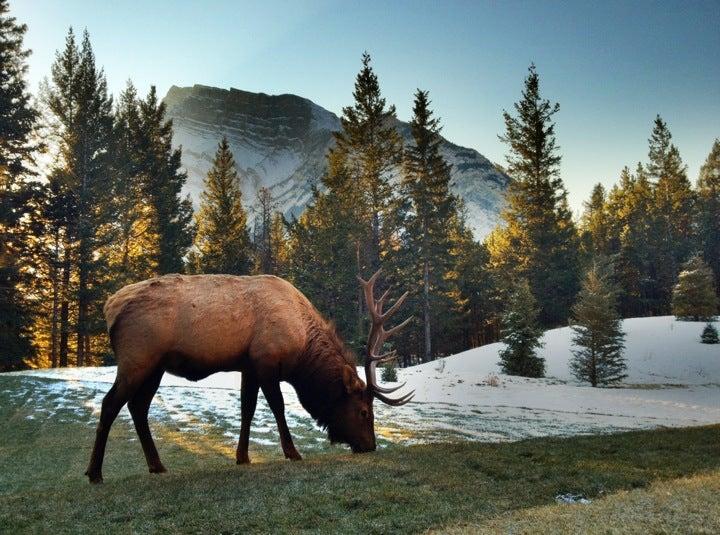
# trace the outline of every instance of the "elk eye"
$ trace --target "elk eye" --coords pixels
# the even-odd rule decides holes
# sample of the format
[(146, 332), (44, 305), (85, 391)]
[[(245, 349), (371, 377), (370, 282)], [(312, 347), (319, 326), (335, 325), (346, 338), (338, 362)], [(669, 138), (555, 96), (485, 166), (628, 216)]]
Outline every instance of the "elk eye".
[(360, 416), (363, 418), (367, 418), (368, 414), (368, 411), (365, 409), (361, 409), (360, 412)]

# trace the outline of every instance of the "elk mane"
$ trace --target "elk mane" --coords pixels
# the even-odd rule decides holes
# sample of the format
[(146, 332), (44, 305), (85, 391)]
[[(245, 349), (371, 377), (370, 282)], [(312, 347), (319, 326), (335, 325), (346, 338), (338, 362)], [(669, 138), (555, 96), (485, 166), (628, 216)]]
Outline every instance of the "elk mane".
[(346, 394), (343, 380), (343, 369), (347, 364), (355, 369), (357, 365), (355, 356), (345, 345), (336, 332), (334, 324), (323, 319), (316, 310), (306, 316), (307, 326), (307, 343), (301, 359), (301, 363), (291, 381), (296, 390), (300, 402), (323, 429), (329, 427), (332, 410), (340, 398)]

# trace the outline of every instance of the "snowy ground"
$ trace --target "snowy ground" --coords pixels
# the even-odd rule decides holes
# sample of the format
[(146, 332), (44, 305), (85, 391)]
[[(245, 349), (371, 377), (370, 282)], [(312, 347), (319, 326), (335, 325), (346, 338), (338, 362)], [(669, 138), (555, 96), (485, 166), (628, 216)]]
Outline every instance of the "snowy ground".
[[(488, 345), (437, 361), (398, 371), (401, 379), (417, 392), (413, 402), (397, 409), (376, 402), (376, 428), (381, 446), (390, 442), (411, 443), (458, 439), (502, 441), (538, 436), (557, 436), (670, 426), (700, 425), (720, 422), (720, 345), (705, 345), (698, 342), (704, 323), (678, 322), (671, 317), (625, 319), (628, 378), (621, 388), (594, 388), (574, 382), (569, 372), (571, 330), (566, 328), (547, 331), (542, 356), (546, 359), (548, 379), (526, 379), (501, 375), (496, 365), (501, 344)], [(166, 374), (152, 406), (151, 417), (180, 431), (221, 434), (229, 445), (235, 443), (240, 424), (240, 373), (219, 373), (195, 384)], [(33, 408), (28, 418), (55, 418), (96, 424), (100, 403), (115, 375), (115, 367), (19, 372), (3, 376), (23, 376), (22, 382), (11, 389), (0, 375), (0, 390), (8, 396), (32, 400)], [(283, 385), (288, 423), (300, 450), (328, 448), (328, 442), (299, 404), (291, 386)], [(253, 425), (251, 440), (257, 445), (270, 446), (278, 442), (274, 418), (261, 396)], [(126, 408), (121, 417), (130, 419)]]

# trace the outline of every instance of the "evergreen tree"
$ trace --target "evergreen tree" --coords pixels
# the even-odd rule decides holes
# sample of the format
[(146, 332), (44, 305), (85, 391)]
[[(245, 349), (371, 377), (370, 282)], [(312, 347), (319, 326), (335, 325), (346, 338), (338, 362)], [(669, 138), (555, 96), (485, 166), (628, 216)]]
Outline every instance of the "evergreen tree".
[(502, 340), (507, 346), (500, 353), (500, 364), (504, 373), (511, 375), (516, 375), (530, 377), (544, 377), (545, 366), (544, 359), (536, 355), (536, 350), (544, 345), (540, 342), (542, 331), (537, 324), (538, 309), (529, 284), (526, 280), (521, 280), (515, 286), (503, 318), (503, 335)]
[(657, 277), (660, 293), (660, 304), (663, 312), (668, 311), (672, 289), (679, 267), (689, 256), (694, 247), (693, 222), (694, 197), (689, 180), (686, 175), (686, 168), (681, 159), (677, 148), (672, 142), (672, 136), (665, 122), (657, 115), (649, 144), (649, 162), (647, 168), (650, 179), (654, 181), (654, 219), (655, 227), (653, 244), (656, 250), (654, 263), (657, 268)]
[(698, 209), (698, 226), (699, 244), (705, 260), (714, 272), (716, 288), (720, 290), (720, 139), (716, 139), (706, 160), (701, 168), (697, 185)]
[(718, 299), (714, 285), (714, 277), (711, 270), (699, 255), (695, 255), (683, 265), (682, 270), (679, 275), (679, 280), (673, 291), (672, 300), (672, 312), (677, 318), (698, 321), (710, 319), (716, 315), (718, 308)]
[(289, 273), (295, 283), (323, 313), (334, 319), (341, 334), (352, 344), (364, 343), (366, 324), (362, 292), (357, 282), (358, 273), (367, 274), (376, 270), (394, 243), (398, 231), (395, 189), (389, 180), (391, 171), (399, 165), (402, 149), (402, 141), (395, 128), (395, 107), (387, 105), (381, 95), (378, 79), (370, 64), (370, 56), (364, 53), (362, 69), (356, 77), (353, 106), (344, 107), (341, 119), (341, 131), (335, 134), (336, 145), (327, 156), (328, 169), (321, 179), (324, 192), (316, 191), (310, 204), (298, 221), (291, 225)]
[(436, 318), (446, 318), (452, 314), (452, 279), (448, 276), (456, 264), (453, 247), (453, 225), (457, 225), (459, 219), (457, 198), (450, 192), (450, 167), (440, 152), (441, 142), (439, 120), (433, 116), (427, 91), (418, 90), (415, 95), (414, 115), (410, 125), (414, 144), (406, 148), (403, 161), (402, 192), (409, 202), (403, 224), (404, 228), (403, 239), (405, 267), (409, 268), (404, 280), (419, 280), (420, 295), (411, 301), (419, 301), (418, 317), (422, 318), (423, 330), (423, 354), (425, 362), (433, 359), (432, 339), (432, 325)]
[(716, 344), (720, 343), (720, 340), (717, 329), (715, 327), (712, 323), (707, 323), (703, 330), (701, 337), (701, 342), (705, 344)]
[[(357, 247), (358, 272), (372, 272), (379, 268), (382, 254), (382, 241), (394, 230), (383, 226), (391, 217), (390, 213), (393, 207), (394, 188), (389, 181), (389, 174), (400, 162), (402, 151), (402, 141), (395, 127), (396, 113), (394, 106), (386, 107), (386, 101), (381, 95), (378, 79), (372, 68), (370, 54), (364, 53), (362, 59), (362, 69), (357, 75), (353, 95), (355, 104), (343, 108), (340, 131), (335, 133), (336, 144), (329, 157), (335, 166), (346, 165), (345, 173), (331, 173), (327, 175), (325, 185), (329, 188), (337, 187), (337, 193), (348, 206), (354, 206), (353, 219), (358, 227), (352, 237)], [(337, 176), (347, 180), (346, 184), (332, 184), (332, 178)]]
[(181, 149), (172, 149), (172, 120), (165, 119), (166, 109), (165, 103), (157, 101), (156, 88), (152, 86), (146, 99), (139, 103), (140, 120), (138, 129), (135, 134), (138, 141), (139, 163), (143, 177), (145, 194), (153, 211), (153, 231), (159, 238), (155, 262), (159, 274), (182, 272), (184, 268), (184, 258), (193, 242), (192, 205), (189, 197), (181, 199), (181, 191), (187, 179), (186, 173), (181, 170)]
[(607, 272), (596, 262), (587, 274), (578, 297), (578, 301), (573, 308), (573, 344), (577, 347), (572, 351), (574, 356), (570, 363), (571, 370), (577, 379), (589, 382), (594, 387), (618, 382), (625, 378), (626, 363), (623, 356), (624, 344), (624, 334), (622, 330), (621, 321), (616, 309), (616, 289), (610, 281)]
[(31, 356), (30, 328), (32, 319), (32, 311), (22, 289), (23, 284), (27, 285), (27, 275), (23, 270), (30, 246), (23, 218), (27, 214), (34, 188), (27, 180), (31, 173), (28, 167), (32, 160), (32, 154), (36, 147), (31, 139), (38, 114), (32, 105), (26, 82), (28, 50), (23, 47), (24, 34), (27, 30), (26, 25), (20, 24), (10, 14), (7, 0), (0, 0), (0, 86), (0, 371), (21, 366), (24, 359)]
[(627, 167), (622, 170), (619, 185), (612, 190), (607, 203), (607, 212), (613, 215), (610, 222), (610, 244), (609, 253), (616, 256), (615, 276), (621, 288), (620, 297), (620, 309), (624, 317), (661, 313), (660, 292), (657, 281), (657, 270), (655, 249), (653, 245), (655, 227), (653, 190), (643, 166), (639, 163), (633, 176)]
[(254, 209), (255, 213), (253, 239), (253, 243), (255, 254), (255, 272), (282, 276), (286, 272), (287, 262), (287, 249), (286, 222), (282, 214), (276, 211), (276, 205), (268, 188), (262, 187), (257, 193), (257, 197)]
[(143, 137), (139, 135), (141, 129), (140, 104), (135, 88), (129, 80), (127, 86), (121, 94), (114, 118), (112, 160), (112, 172), (115, 185), (115, 197), (117, 205), (117, 239), (112, 243), (111, 260), (115, 267), (115, 286), (120, 287), (130, 283), (150, 278), (158, 272), (159, 244), (161, 240), (157, 230), (156, 220), (153, 208), (147, 195), (146, 177), (143, 171), (140, 141)]
[(590, 199), (584, 203), (584, 213), (583, 213), (580, 226), (581, 238), (585, 251), (592, 257), (605, 256), (611, 254), (611, 217), (608, 210), (605, 188), (599, 183), (593, 187)]
[(539, 75), (531, 64), (520, 103), (515, 104), (516, 117), (504, 111), (506, 134), (499, 138), (510, 146), (510, 154), (507, 159), (512, 179), (507, 196), (507, 207), (503, 215), (505, 226), (500, 232), (503, 236), (495, 241), (495, 247), (491, 248), (492, 263), (501, 270), (529, 280), (533, 294), (540, 303), (540, 320), (543, 325), (556, 325), (565, 321), (578, 288), (578, 270), (579, 262), (577, 233), (567, 201), (567, 194), (559, 174), (560, 157), (555, 137), (555, 126), (551, 118), (559, 109), (559, 105), (540, 98)]
[(104, 257), (94, 253), (110, 239), (106, 232), (110, 222), (115, 219), (113, 204), (109, 149), (112, 132), (112, 100), (108, 95), (104, 73), (96, 68), (95, 59), (87, 32), (78, 51), (71, 29), (67, 35), (65, 51), (57, 56), (52, 69), (52, 83), (47, 89), (47, 103), (55, 122), (55, 134), (59, 143), (59, 157), (51, 179), (51, 190), (59, 195), (50, 205), (62, 208), (64, 258), (62, 262), (62, 299), (60, 347), (61, 366), (67, 364), (70, 286), (71, 271), (76, 275), (76, 290), (77, 316), (75, 324), (77, 365), (83, 366), (91, 348), (90, 336), (104, 331), (99, 304), (102, 289), (102, 274), (106, 267)]
[[(292, 222), (289, 228), (288, 248), (289, 252), (288, 275), (290, 279), (326, 317), (331, 318), (345, 341), (355, 349), (360, 350), (367, 339), (357, 331), (358, 319), (356, 245), (347, 237), (353, 234), (354, 227), (349, 207), (341, 201), (334, 189), (324, 193), (314, 190), (312, 200), (298, 220)], [(339, 172), (330, 168), (327, 173)]]
[(242, 196), (234, 160), (227, 140), (224, 136), (216, 152), (212, 166), (205, 179), (200, 208), (197, 217), (197, 230), (195, 245), (199, 253), (199, 265), (202, 273), (248, 274), (250, 267), (250, 244), (247, 226), (247, 217), (242, 204)]

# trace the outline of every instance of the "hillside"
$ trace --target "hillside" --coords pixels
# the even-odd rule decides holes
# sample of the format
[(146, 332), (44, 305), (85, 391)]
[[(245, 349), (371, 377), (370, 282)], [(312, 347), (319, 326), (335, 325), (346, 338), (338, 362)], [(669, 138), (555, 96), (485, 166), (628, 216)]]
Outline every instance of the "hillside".
[[(333, 132), (340, 129), (340, 119), (333, 113), (307, 99), (294, 95), (274, 95), (196, 85), (191, 87), (171, 87), (164, 100), (174, 127), (173, 145), (183, 147), (183, 164), (188, 173), (187, 193), (197, 202), (218, 143), (222, 136), (227, 136), (240, 174), (245, 202), (249, 207), (254, 201), (257, 190), (262, 186), (270, 188), (280, 210), (288, 216), (300, 214), (311, 197), (312, 187), (317, 184), (326, 167), (325, 154), (334, 143)], [(443, 140), (442, 154), (452, 166), (453, 191), (465, 201), (468, 222), (478, 239), (483, 238), (496, 224), (504, 204), (503, 195), (510, 178), (497, 170), (489, 160), (476, 151)], [(411, 137), (409, 125), (398, 120), (397, 127), (407, 144)]]

